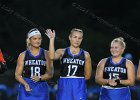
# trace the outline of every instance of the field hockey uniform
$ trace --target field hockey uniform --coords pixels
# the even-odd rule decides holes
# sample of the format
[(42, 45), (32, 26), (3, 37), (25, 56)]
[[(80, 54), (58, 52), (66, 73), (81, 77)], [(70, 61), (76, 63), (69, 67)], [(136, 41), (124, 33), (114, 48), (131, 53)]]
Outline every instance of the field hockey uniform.
[[(101, 89), (100, 98), (100, 100), (131, 100), (131, 96), (130, 96), (131, 94), (130, 93), (129, 86), (121, 85), (123, 84), (119, 84), (116, 86), (112, 87), (108, 85), (103, 85)], [(112, 60), (112, 57), (108, 57), (110, 58), (107, 58), (104, 69), (104, 73), (103, 75), (104, 79), (110, 79), (119, 78), (121, 80), (126, 80), (127, 78), (127, 72), (126, 63), (126, 59), (124, 58), (122, 58), (120, 62), (118, 64), (114, 64)]]
[(45, 74), (46, 70), (46, 65), (45, 50), (41, 48), (40, 49), (39, 55), (35, 56), (32, 55), (29, 49), (25, 51), (24, 66), (23, 75), (22, 75), (24, 79), (29, 85), (32, 90), (31, 92), (27, 92), (22, 84), (19, 85), (18, 96), (18, 100), (49, 100), (48, 91), (48, 85), (46, 81), (43, 81), (35, 82), (31, 80), (31, 77), (35, 75), (37, 76), (41, 76), (41, 75)]
[(60, 78), (58, 82), (58, 87), (57, 100), (86, 100), (86, 87), (84, 75), (85, 58), (84, 50), (80, 49), (80, 50), (79, 54), (75, 55), (71, 54), (70, 49), (69, 47), (65, 49), (63, 57), (61, 59), (61, 67)]

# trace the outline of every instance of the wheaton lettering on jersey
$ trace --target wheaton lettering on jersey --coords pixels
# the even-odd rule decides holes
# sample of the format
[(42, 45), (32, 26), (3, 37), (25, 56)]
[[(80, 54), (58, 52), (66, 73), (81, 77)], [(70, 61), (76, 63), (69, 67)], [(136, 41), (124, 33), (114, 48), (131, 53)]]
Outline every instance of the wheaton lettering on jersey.
[(126, 68), (118, 67), (105, 67), (105, 72), (109, 71), (110, 72), (115, 72), (126, 73)]
[(63, 63), (70, 63), (75, 64), (84, 65), (84, 63), (85, 61), (79, 59), (67, 58), (63, 58)]
[(28, 65), (39, 65), (46, 66), (46, 61), (42, 60), (26, 60), (25, 62), (25, 66)]

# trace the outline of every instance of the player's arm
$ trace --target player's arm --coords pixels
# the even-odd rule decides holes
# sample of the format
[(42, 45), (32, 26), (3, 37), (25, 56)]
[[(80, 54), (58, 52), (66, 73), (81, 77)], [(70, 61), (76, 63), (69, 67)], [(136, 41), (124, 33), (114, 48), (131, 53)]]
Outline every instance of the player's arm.
[(140, 80), (140, 59), (139, 62), (137, 73), (137, 80)]
[(49, 52), (50, 50), (49, 55), (51, 60), (52, 60), (56, 59), (55, 54), (55, 49), (54, 45), (55, 39), (55, 31), (54, 30), (52, 31), (51, 29), (47, 29), (45, 33), (48, 37), (50, 39), (49, 46)]
[(120, 80), (120, 84), (127, 85), (125, 86), (129, 85), (127, 86), (133, 86), (135, 83), (135, 74), (134, 65), (130, 60), (126, 60), (127, 76), (129, 78), (126, 80)]
[(64, 52), (64, 49), (57, 49), (55, 53), (55, 55), (54, 60), (58, 60), (59, 59), (63, 56)]
[(24, 60), (25, 52), (22, 52), (19, 56), (17, 62), (16, 70), (15, 71), (15, 76), (16, 80), (25, 86), (25, 90), (27, 91), (31, 91), (30, 87), (29, 86), (25, 80), (23, 79), (22, 75), (24, 64)]
[(90, 79), (92, 72), (92, 67), (90, 54), (87, 52), (85, 52), (85, 59), (86, 57), (85, 61), (85, 65), (84, 72), (85, 78), (86, 80)]
[(61, 58), (59, 57), (61, 57), (64, 50), (63, 49), (59, 49), (55, 51), (54, 43), (55, 41), (55, 31), (50, 29), (47, 29), (45, 34), (47, 35), (50, 40), (49, 47), (49, 55), (51, 60), (56, 60)]
[(49, 55), (51, 60), (57, 60), (61, 58), (64, 52), (64, 49), (57, 49), (56, 52), (53, 48), (52, 50), (53, 47), (49, 46)]
[(106, 59), (107, 58), (103, 59), (99, 62), (97, 66), (95, 79), (96, 83), (100, 84), (101, 85), (105, 85), (116, 86), (117, 84), (117, 82), (115, 82), (115, 79), (105, 79), (103, 78), (104, 68), (106, 60)]
[(105, 62), (106, 59), (102, 59), (98, 64), (97, 66), (95, 79), (96, 83), (97, 83), (101, 85), (109, 84), (108, 83), (108, 79), (104, 79), (103, 76), (103, 74)]

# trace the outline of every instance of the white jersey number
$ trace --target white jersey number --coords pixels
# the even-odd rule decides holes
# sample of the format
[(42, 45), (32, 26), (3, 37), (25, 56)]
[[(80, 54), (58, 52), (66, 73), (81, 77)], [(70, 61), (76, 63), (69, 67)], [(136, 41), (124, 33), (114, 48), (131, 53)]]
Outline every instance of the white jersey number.
[(34, 76), (40, 76), (40, 67), (31, 67), (31, 77)]
[[(77, 65), (69, 65), (68, 68), (68, 72), (67, 76), (72, 76), (75, 75), (76, 72), (78, 67)], [(71, 73), (73, 71), (72, 75)], [(70, 75), (70, 74), (71, 74), (71, 75)]]
[(109, 75), (109, 79), (119, 79), (119, 74), (115, 73), (110, 73)]

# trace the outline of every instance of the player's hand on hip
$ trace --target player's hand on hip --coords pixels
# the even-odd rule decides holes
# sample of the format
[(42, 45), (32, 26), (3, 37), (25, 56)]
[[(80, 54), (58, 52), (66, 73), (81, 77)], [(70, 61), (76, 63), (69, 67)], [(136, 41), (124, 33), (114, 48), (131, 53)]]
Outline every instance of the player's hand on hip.
[(48, 38), (52, 39), (50, 38), (55, 38), (55, 30), (47, 29), (45, 33), (48, 37)]

